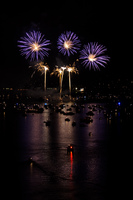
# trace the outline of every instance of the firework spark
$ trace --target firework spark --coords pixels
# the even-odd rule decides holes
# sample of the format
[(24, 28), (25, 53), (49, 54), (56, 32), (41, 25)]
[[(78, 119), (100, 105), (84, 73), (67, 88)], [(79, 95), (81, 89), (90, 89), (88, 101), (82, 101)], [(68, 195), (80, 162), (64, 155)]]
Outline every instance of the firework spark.
[(83, 65), (86, 65), (84, 66), (89, 67), (89, 69), (100, 70), (100, 66), (105, 67), (105, 63), (106, 65), (108, 60), (109, 62), (109, 58), (106, 54), (105, 56), (104, 54), (107, 50), (104, 46), (97, 43), (91, 43), (93, 42), (89, 43), (87, 44), (89, 45), (84, 45), (83, 51), (82, 49), (81, 52), (80, 59), (83, 59)]
[(71, 73), (75, 73), (76, 74), (77, 73), (78, 75), (79, 72), (75, 66), (76, 66), (76, 65), (75, 61), (72, 65), (70, 63), (68, 67), (67, 65), (67, 69), (69, 76), (69, 88), (70, 100), (71, 98)]
[(35, 65), (35, 66), (39, 72), (40, 70), (42, 74), (44, 73), (44, 69), (47, 70), (49, 69), (49, 67), (47, 63), (44, 64), (44, 62), (40, 62)]
[(59, 77), (59, 81), (60, 93), (60, 99), (61, 97), (62, 89), (62, 85), (64, 70), (67, 68), (65, 67), (60, 67), (60, 69), (57, 65), (56, 67), (52, 73), (50, 74), (53, 75), (54, 74), (58, 76)]
[(40, 57), (41, 60), (43, 60), (44, 56), (48, 56), (49, 55), (47, 51), (51, 49), (47, 48), (47, 47), (50, 43), (50, 41), (45, 39), (43, 35), (39, 32), (34, 31), (32, 32), (26, 33), (26, 36), (25, 37), (21, 37), (21, 40), (18, 41), (18, 43), (21, 43), (17, 46), (20, 47), (21, 55), (25, 55), (25, 57), (27, 60), (30, 56), (32, 62), (35, 58), (37, 61)]
[[(32, 78), (36, 71), (40, 71), (43, 76), (44, 73), (44, 91), (46, 91), (46, 74), (48, 69), (49, 71), (49, 67), (47, 63), (44, 64), (44, 62), (40, 62), (38, 63), (33, 67), (35, 67), (35, 71), (32, 73), (31, 78)], [(32, 66), (29, 66), (30, 69)]]
[(61, 76), (59, 75), (63, 73), (63, 72), (62, 68), (59, 68), (58, 66), (54, 66), (56, 67), (51, 74), (51, 75), (55, 74), (53, 75)]
[(71, 73), (79, 74), (79, 72), (77, 68), (76, 67), (76, 63), (74, 61), (73, 64), (70, 64), (66, 66), (68, 72), (73, 72)]
[(65, 55), (67, 54), (69, 56), (72, 54), (77, 53), (78, 49), (79, 51), (80, 45), (80, 41), (74, 32), (68, 31), (65, 32), (67, 33), (62, 33), (59, 37), (57, 43), (59, 51), (60, 52)]

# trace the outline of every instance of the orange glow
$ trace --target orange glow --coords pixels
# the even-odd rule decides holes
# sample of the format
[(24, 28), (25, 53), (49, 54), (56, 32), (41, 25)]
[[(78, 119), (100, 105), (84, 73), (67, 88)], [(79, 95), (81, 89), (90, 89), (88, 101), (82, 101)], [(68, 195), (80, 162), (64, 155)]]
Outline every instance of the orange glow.
[(71, 163), (70, 174), (70, 179), (72, 179), (73, 173), (72, 168), (73, 170), (73, 154), (74, 153), (70, 152), (70, 159)]
[(96, 57), (96, 55), (92, 54), (91, 53), (88, 57), (88, 59), (92, 62), (97, 60)]
[(72, 47), (72, 43), (69, 39), (68, 41), (65, 41), (64, 44), (64, 48), (67, 49), (71, 48)]
[(32, 175), (33, 171), (33, 163), (31, 161), (30, 166), (30, 172)]
[(40, 45), (39, 47), (38, 43), (33, 43), (32, 46), (32, 50), (35, 51), (39, 51)]
[(72, 69), (74, 68), (70, 67), (68, 68), (68, 72), (70, 72), (74, 70)]
[(45, 71), (47, 71), (49, 68), (46, 66), (44, 66)]
[(70, 159), (72, 163), (73, 161), (73, 154), (74, 153), (70, 152)]

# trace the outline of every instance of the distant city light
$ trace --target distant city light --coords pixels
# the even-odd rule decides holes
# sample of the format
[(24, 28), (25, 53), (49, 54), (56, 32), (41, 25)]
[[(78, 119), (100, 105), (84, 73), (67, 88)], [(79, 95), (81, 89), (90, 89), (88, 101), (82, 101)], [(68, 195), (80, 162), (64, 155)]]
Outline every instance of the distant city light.
[(80, 88), (80, 92), (84, 92), (84, 88)]
[(121, 102), (118, 102), (118, 106), (122, 105), (121, 104)]

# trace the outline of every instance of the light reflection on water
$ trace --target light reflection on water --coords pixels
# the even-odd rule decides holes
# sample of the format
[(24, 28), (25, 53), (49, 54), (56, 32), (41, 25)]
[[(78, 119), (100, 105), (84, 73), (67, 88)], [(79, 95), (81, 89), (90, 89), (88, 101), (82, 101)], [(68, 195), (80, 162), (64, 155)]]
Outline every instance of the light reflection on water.
[[(81, 188), (85, 187), (86, 189), (85, 183), (89, 184), (89, 187), (100, 187), (104, 188), (106, 184), (107, 173), (108, 151), (109, 129), (109, 125), (106, 118), (104, 116), (103, 112), (94, 111), (93, 122), (85, 125), (84, 127), (80, 126), (80, 119), (86, 116), (86, 114), (88, 111), (88, 104), (85, 104), (85, 108), (81, 108), (81, 113), (75, 113), (74, 115), (68, 116), (58, 113), (49, 109), (44, 109), (44, 113), (34, 114), (28, 113), (26, 117), (20, 115), (15, 118), (15, 122), (17, 125), (14, 129), (18, 138), (17, 143), (17, 148), (20, 153), (18, 159), (20, 163), (26, 161), (30, 156), (38, 165), (30, 165), (29, 175), (27, 175), (28, 172), (24, 170), (21, 174), (26, 174), (26, 179), (24, 175), (22, 180), (28, 184), (27, 188), (32, 188), (30, 189), (34, 194), (34, 190), (43, 190), (45, 186), (49, 187), (53, 183), (64, 185), (69, 184), (70, 193), (72, 187), (75, 192), (79, 183)], [(67, 146), (72, 143), (74, 147), (74, 154), (67, 155)], [(47, 127), (45, 121), (51, 120), (51, 125)], [(68, 103), (68, 106), (63, 109), (64, 111), (71, 106), (72, 103)], [(72, 121), (76, 121), (76, 126), (72, 126)], [(65, 121), (66, 116), (70, 118), (70, 121)], [(74, 108), (71, 109), (75, 112)]]
[[(66, 115), (60, 114), (61, 113), (52, 112), (48, 109), (44, 110), (43, 114), (28, 114), (28, 116), (20, 119), (20, 143), (22, 160), (25, 160), (31, 157), (37, 162), (51, 171), (64, 178), (69, 178), (70, 175), (72, 177), (70, 178), (86, 180), (91, 177), (93, 179), (92, 175), (95, 174), (95, 179), (98, 174), (98, 166), (103, 158), (98, 155), (102, 148), (106, 148), (105, 142), (107, 138), (107, 125), (102, 113), (98, 114), (95, 110), (93, 118), (93, 123), (86, 124), (85, 127), (80, 127), (80, 118), (85, 117), (88, 110), (87, 104), (81, 112), (71, 116), (66, 116), (70, 118), (70, 121), (65, 121)], [(74, 158), (70, 157), (69, 159), (66, 153), (66, 149), (69, 144), (73, 144), (75, 149)], [(43, 122), (48, 120), (52, 121), (50, 126), (46, 126), (46, 123)], [(76, 121), (76, 126), (72, 126), (72, 121)], [(99, 120), (99, 117), (102, 117), (102, 120)], [(92, 134), (89, 136), (90, 131)], [(71, 105), (70, 103), (68, 107)]]

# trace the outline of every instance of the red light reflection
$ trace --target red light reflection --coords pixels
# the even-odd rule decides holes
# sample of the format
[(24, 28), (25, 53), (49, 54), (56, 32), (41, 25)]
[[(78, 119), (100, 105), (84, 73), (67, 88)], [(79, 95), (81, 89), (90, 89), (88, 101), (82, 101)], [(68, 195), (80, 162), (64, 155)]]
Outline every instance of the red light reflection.
[(70, 160), (71, 164), (70, 173), (70, 178), (72, 181), (73, 173), (73, 169), (72, 171), (73, 165), (73, 152), (70, 152)]

